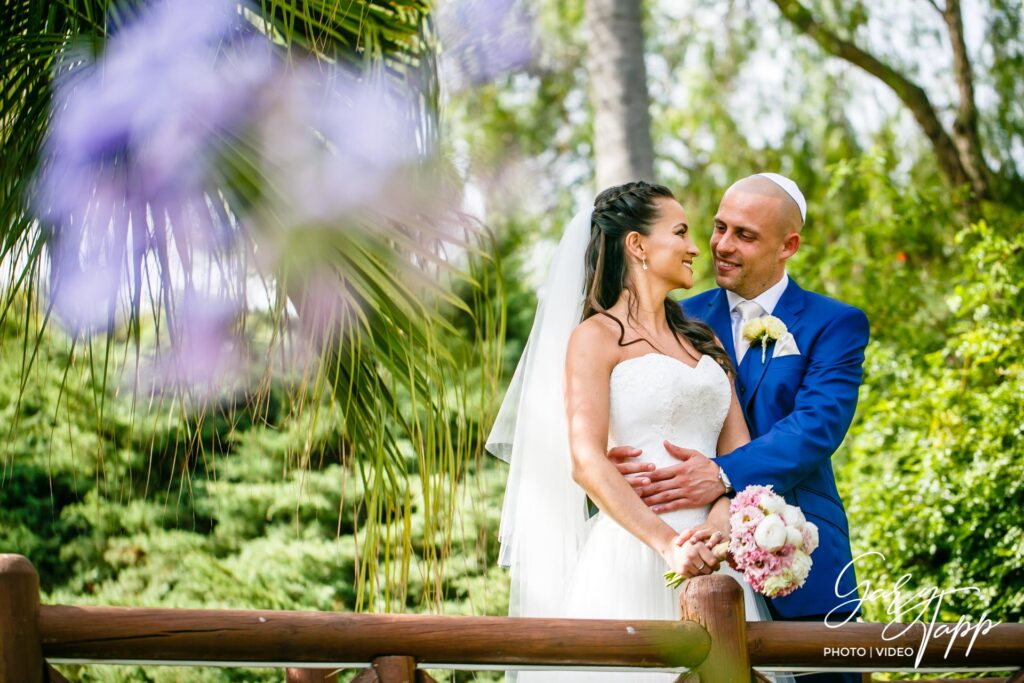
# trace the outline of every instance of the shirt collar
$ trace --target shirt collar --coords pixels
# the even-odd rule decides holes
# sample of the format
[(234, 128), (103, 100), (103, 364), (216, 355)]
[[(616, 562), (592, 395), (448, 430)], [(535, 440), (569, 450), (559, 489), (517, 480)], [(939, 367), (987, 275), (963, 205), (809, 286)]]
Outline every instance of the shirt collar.
[[(780, 281), (751, 300), (760, 305), (767, 315), (771, 315), (777, 305), (789, 283), (788, 273), (784, 272), (783, 276)], [(729, 306), (730, 313), (734, 312), (737, 305), (747, 300), (730, 290), (726, 290), (726, 294)]]

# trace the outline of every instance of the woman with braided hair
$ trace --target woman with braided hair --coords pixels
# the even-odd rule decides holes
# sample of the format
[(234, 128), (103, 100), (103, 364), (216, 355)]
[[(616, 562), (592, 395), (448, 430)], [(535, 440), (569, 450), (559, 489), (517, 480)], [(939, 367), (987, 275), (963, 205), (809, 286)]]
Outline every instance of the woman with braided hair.
[[(667, 588), (663, 575), (668, 569), (690, 578), (720, 569), (710, 548), (729, 534), (729, 504), (725, 497), (702, 507), (655, 514), (606, 455), (609, 445), (628, 444), (642, 449), (633, 478), (674, 461), (664, 448), (665, 441), (710, 454), (726, 454), (750, 439), (733, 387), (731, 361), (708, 326), (686, 318), (669, 292), (693, 286), (693, 263), (700, 253), (692, 238), (686, 213), (667, 187), (636, 181), (600, 192), (593, 206), (577, 215), (564, 233), (542, 290), (533, 329), (488, 442), (488, 450), (511, 462), (501, 525), (501, 563), (511, 567), (511, 616), (678, 620), (678, 589)], [(532, 671), (519, 673), (520, 680), (593, 680), (602, 676), (592, 671), (577, 673)], [(615, 681), (672, 681), (673, 673), (605, 673)], [(768, 611), (743, 581), (748, 618), (762, 618)], [(600, 511), (589, 517), (587, 497)]]

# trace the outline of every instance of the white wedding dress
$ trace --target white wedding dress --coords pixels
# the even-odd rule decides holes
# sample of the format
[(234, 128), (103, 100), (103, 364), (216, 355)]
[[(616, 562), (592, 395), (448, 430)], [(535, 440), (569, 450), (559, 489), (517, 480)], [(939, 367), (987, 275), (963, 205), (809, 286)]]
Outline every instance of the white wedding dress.
[[(705, 354), (693, 368), (677, 359), (657, 352), (624, 360), (614, 367), (610, 379), (610, 438), (612, 445), (630, 445), (644, 450), (636, 461), (651, 463), (660, 468), (679, 463), (662, 447), (665, 440), (714, 458), (716, 454), (718, 438), (731, 403), (731, 381), (718, 363)], [(668, 568), (661, 556), (602, 512), (591, 518), (586, 538), (569, 590), (559, 612), (565, 618), (679, 620), (679, 589), (667, 588), (663, 574)], [(678, 674), (659, 672), (595, 672), (523, 671), (517, 676), (520, 683), (546, 681), (625, 681), (630, 683), (674, 681)], [(768, 619), (764, 599), (754, 593), (741, 576), (723, 564), (720, 570), (734, 577), (743, 588), (747, 621)], [(660, 517), (678, 532), (705, 522), (710, 506), (663, 513)]]

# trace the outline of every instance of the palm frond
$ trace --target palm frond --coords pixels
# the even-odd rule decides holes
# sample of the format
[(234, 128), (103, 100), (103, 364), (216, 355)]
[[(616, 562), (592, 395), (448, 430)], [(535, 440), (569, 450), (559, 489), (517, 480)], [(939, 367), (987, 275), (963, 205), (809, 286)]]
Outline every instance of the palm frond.
[[(283, 372), (297, 404), (314, 415), (324, 400), (336, 401), (343, 417), (343, 447), (363, 484), (366, 525), (359, 539), (361, 606), (402, 610), (412, 558), (407, 526), (414, 497), (423, 501), (429, 540), (422, 559), (436, 577), (428, 594), (436, 600), (444, 591), (439, 566), (446, 558), (458, 483), (479, 448), (478, 425), (466, 413), (484, 416), (499, 371), (502, 316), (477, 305), (495, 294), (481, 289), (488, 280), (471, 271), (487, 261), (485, 242), (475, 233), (439, 236), (423, 226), (391, 226), (376, 239), (373, 230), (319, 230), (309, 236), (316, 253), (311, 261), (293, 256), (267, 280), (269, 332), (257, 345), (264, 364), (259, 389), (249, 395), (250, 409), (258, 409), (275, 374)], [(0, 329), (14, 316), (22, 319), (23, 392), (27, 391), (33, 356), (52, 316), (45, 286), (51, 231), (32, 214), (34, 184), (50, 123), (55, 71), (73, 48), (99, 55), (106, 40), (148, 4), (107, 0), (11, 0), (2, 11), (0, 134), (5, 156), (0, 164), (0, 259), (5, 277)], [(436, 150), (437, 85), (427, 2), (415, 0), (261, 0), (253, 5), (239, 5), (249, 21), (292, 59), (311, 57), (361, 74), (381, 75), (417, 93), (409, 117), (416, 123), (421, 155)], [(148, 267), (196, 278), (200, 258), (176, 231), (181, 218), (148, 206), (154, 240), (163, 240), (162, 261), (134, 263), (134, 294), (125, 303), (125, 322), (99, 340), (70, 339), (69, 365), (84, 353), (96, 381), (92, 408), (99, 430), (118, 374), (138, 375), (141, 355), (164, 344), (181, 312), (168, 276), (147, 289)], [(203, 266), (229, 273), (244, 296), (253, 274), (253, 243), (238, 224), (250, 177), (244, 167), (228, 186), (206, 194), (207, 221), (236, 233), (233, 250), (207, 252)], [(306, 293), (301, 276), (315, 266), (330, 274), (344, 301), (344, 316), (313, 335), (316, 361), (297, 368), (271, 359), (285, 357), (307, 338), (297, 335)], [(184, 391), (174, 399), (193, 416), (181, 423), (184, 451), (181, 466), (188, 468), (207, 457), (202, 440), (196, 439), (209, 404)], [(486, 381), (473, 387), (460, 377), (467, 364), (480, 364)], [(408, 491), (409, 469), (418, 470), (422, 491)], [(245, 331), (254, 313), (250, 308), (237, 323)], [(144, 401), (132, 404), (132, 410), (144, 410)], [(300, 461), (309, 464), (311, 453), (302, 453)]]

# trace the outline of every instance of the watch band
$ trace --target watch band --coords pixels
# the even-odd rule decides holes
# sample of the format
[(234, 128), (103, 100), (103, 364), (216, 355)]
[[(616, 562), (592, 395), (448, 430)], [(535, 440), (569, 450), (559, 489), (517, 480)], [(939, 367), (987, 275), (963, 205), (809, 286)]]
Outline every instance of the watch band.
[(719, 465), (718, 467), (718, 477), (720, 481), (723, 485), (726, 491), (726, 495), (730, 495), (736, 492), (730, 481), (727, 474), (725, 472)]

